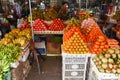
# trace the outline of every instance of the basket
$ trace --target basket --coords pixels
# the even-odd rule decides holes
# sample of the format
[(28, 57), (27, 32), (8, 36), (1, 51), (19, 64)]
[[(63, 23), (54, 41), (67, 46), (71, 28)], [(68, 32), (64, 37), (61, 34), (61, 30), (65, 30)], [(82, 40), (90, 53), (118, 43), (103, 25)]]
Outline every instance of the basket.
[(120, 80), (120, 78), (117, 74), (109, 73), (103, 73), (99, 72), (97, 68), (92, 59), (91, 59), (90, 63), (90, 67), (89, 80)]
[(62, 61), (63, 59), (62, 63), (63, 61), (62, 66), (62, 74), (63, 72), (62, 76), (62, 80), (85, 80), (86, 76), (87, 64), (89, 55), (87, 54), (64, 54), (66, 53), (62, 54)]

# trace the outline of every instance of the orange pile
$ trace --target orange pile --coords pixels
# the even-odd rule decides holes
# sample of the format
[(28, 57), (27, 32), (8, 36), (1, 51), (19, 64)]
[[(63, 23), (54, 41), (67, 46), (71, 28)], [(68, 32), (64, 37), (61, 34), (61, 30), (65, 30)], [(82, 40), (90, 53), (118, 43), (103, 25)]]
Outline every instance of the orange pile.
[(77, 27), (73, 27), (73, 28), (68, 31), (68, 32), (63, 35), (63, 37), (64, 41), (62, 46), (63, 52), (68, 53), (76, 54), (80, 54), (89, 53), (89, 51), (86, 44), (84, 43), (83, 38), (84, 38), (81, 33), (79, 28)]
[(98, 54), (104, 51), (105, 53), (108, 49), (108, 45), (107, 40), (104, 36), (98, 36), (94, 43), (90, 46), (89, 47), (89, 48), (92, 54), (93, 53)]

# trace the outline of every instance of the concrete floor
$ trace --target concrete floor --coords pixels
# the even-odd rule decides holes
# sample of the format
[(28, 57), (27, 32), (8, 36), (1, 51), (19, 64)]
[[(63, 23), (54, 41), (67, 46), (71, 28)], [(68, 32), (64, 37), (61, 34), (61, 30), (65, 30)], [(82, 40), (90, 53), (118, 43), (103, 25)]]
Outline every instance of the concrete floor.
[(25, 80), (62, 80), (62, 58), (60, 57), (45, 57), (45, 61), (42, 61), (40, 58), (39, 60), (41, 73), (39, 76), (38, 71), (38, 70), (36, 62), (35, 61), (32, 65), (32, 67), (29, 74), (28, 75), (27, 79)]

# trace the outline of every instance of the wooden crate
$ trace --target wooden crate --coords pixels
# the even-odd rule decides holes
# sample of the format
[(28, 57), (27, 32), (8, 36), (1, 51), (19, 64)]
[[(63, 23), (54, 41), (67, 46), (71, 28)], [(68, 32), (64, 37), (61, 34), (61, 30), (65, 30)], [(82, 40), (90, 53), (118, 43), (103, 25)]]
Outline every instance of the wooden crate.
[[(61, 45), (60, 44), (56, 44), (52, 42), (47, 42), (47, 46), (45, 47), (47, 47), (46, 51), (47, 49), (47, 54), (60, 54), (61, 52)], [(55, 45), (56, 45), (56, 47), (52, 46)]]

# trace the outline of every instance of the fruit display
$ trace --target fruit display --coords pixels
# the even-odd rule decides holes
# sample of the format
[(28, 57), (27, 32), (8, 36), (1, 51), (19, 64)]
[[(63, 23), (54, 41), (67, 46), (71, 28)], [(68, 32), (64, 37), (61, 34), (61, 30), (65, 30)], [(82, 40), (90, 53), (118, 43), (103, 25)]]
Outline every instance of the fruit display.
[(35, 20), (39, 18), (43, 19), (43, 11), (38, 8), (36, 8), (32, 10), (32, 19)]
[(49, 21), (53, 20), (57, 18), (57, 14), (58, 14), (54, 8), (52, 7), (48, 9), (44, 12), (43, 16), (44, 14), (44, 20)]
[(11, 62), (15, 62), (16, 60), (16, 58), (17, 60), (20, 55), (22, 51), (20, 47), (13, 45), (15, 44), (9, 43), (11, 44), (3, 45), (4, 46), (0, 51), (0, 61), (2, 59), (7, 61), (11, 63)]
[(4, 78), (6, 73), (10, 70), (10, 65), (8, 61), (4, 60), (0, 60), (0, 80), (6, 80)]
[(120, 21), (120, 10), (116, 11), (116, 13), (117, 14), (113, 15), (113, 19), (118, 20), (116, 21)]
[(68, 32), (64, 33), (63, 38), (63, 42), (66, 41), (71, 37), (72, 37), (75, 32), (78, 32), (83, 41), (86, 42), (86, 41), (81, 32), (79, 27), (73, 26)]
[(87, 46), (84, 41), (81, 33), (79, 28), (78, 27), (74, 27), (71, 29), (66, 33), (65, 33), (63, 37), (64, 41), (62, 47), (63, 52), (73, 54), (80, 54), (89, 53), (89, 48), (88, 50)]
[(64, 29), (64, 33), (66, 33), (68, 31), (74, 26), (80, 27), (80, 26), (77, 19), (73, 17), (72, 17), (68, 24), (67, 25)]
[(23, 30), (27, 28), (31, 28), (30, 24), (26, 21), (25, 20), (23, 24), (21, 24), (20, 29), (21, 30)]
[(43, 31), (47, 30), (48, 27), (46, 23), (41, 19), (36, 19), (33, 23), (33, 27), (34, 31)]
[(105, 73), (109, 73), (120, 74), (120, 49), (114, 49), (110, 48), (110, 50), (109, 48), (107, 52), (103, 52), (97, 55), (93, 58), (93, 61), (97, 67), (100, 72)]
[(79, 16), (80, 24), (81, 24), (83, 20), (90, 18), (94, 16), (93, 14), (87, 11), (81, 11), (79, 12)]
[(32, 37), (31, 30), (32, 29), (28, 28), (23, 30), (18, 29), (14, 29), (10, 32), (4, 35), (6, 36), (0, 40), (0, 44), (2, 44), (6, 45), (10, 43), (12, 43), (21, 47), (25, 46), (25, 44), (26, 44), (30, 41)]
[(89, 34), (86, 36), (85, 35), (87, 43), (94, 43), (96, 40), (98, 36), (105, 36), (103, 37), (107, 38), (98, 26), (94, 26), (96, 27), (93, 27)]
[(99, 54), (104, 51), (104, 52), (108, 50), (109, 46), (108, 47), (107, 39), (103, 36), (98, 36), (94, 43), (91, 43), (93, 44), (89, 46), (89, 48), (91, 52), (91, 53), (98, 54)]
[(107, 40), (109, 48), (116, 48), (120, 49), (120, 46), (118, 44), (119, 42), (117, 40), (113, 39), (109, 39)]
[(13, 40), (13, 44), (18, 45), (22, 47), (25, 46), (28, 41), (26, 37), (20, 36), (22, 37), (19, 37)]
[(32, 38), (32, 32), (30, 28), (26, 28), (26, 29), (20, 31), (18, 35), (20, 38), (21, 36), (27, 38), (27, 42), (28, 41)]
[(0, 80), (6, 80), (4, 79), (5, 77), (4, 76), (6, 73), (7, 72), (11, 69), (10, 68), (11, 63), (17, 62), (16, 61), (19, 57), (22, 51), (20, 47), (16, 46), (15, 45), (10, 43), (11, 44), (5, 44), (7, 45), (0, 44)]
[(8, 38), (4, 38), (0, 40), (0, 44), (2, 44), (6, 45), (7, 44), (12, 43), (12, 39)]
[(96, 22), (91, 18), (90, 18), (83, 20), (83, 22), (81, 24), (81, 31), (84, 36), (87, 36), (93, 28), (94, 27), (98, 26)]
[(48, 29), (52, 31), (63, 31), (63, 30), (65, 26), (63, 22), (62, 22), (60, 18), (58, 18), (54, 20), (53, 21), (50, 25)]

